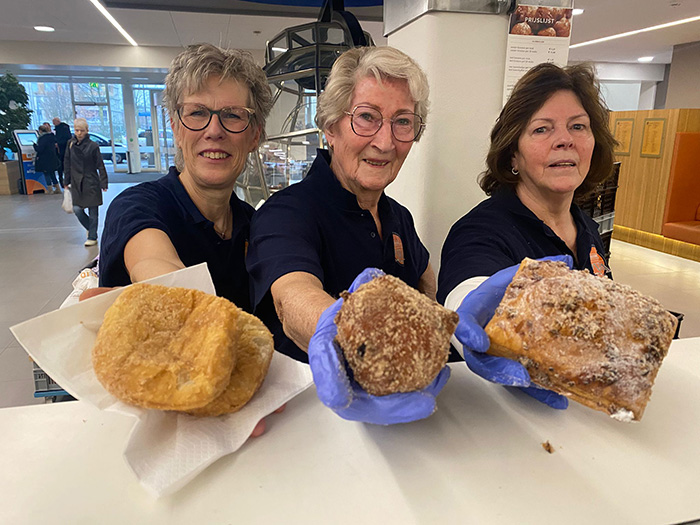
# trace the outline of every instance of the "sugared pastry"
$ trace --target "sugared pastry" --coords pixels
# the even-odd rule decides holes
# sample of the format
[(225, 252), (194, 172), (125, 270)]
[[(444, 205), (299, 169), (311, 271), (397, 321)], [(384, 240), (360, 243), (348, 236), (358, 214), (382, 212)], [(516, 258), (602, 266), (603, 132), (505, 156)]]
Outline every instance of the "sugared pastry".
[(423, 389), (431, 383), (445, 365), (449, 356), (450, 338), (458, 324), (458, 316), (395, 277), (384, 275), (362, 285), (354, 293), (343, 292), (344, 302), (335, 319), (338, 330), (336, 339), (341, 348), (358, 384), (368, 393), (379, 396), (400, 392), (408, 392)]
[(629, 287), (605, 278), (597, 277), (586, 271), (571, 271), (563, 262), (535, 261), (525, 258), (508, 288), (492, 319), (485, 329), (491, 340), (490, 354), (517, 360), (526, 367), (533, 382), (592, 408), (603, 411), (620, 420), (640, 420), (651, 394), (652, 385), (673, 338), (678, 320), (652, 298), (643, 295)]

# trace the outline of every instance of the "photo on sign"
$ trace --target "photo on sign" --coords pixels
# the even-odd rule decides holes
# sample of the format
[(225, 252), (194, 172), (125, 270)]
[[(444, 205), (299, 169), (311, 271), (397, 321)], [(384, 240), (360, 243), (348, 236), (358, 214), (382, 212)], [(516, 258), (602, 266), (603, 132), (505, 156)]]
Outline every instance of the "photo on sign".
[(519, 5), (511, 16), (509, 33), (514, 35), (569, 38), (571, 31), (572, 8)]

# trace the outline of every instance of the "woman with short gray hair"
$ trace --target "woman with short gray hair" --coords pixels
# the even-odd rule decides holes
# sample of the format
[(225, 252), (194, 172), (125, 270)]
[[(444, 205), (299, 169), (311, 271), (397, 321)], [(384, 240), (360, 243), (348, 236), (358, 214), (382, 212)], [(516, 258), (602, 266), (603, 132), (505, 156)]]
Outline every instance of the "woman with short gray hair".
[(112, 202), (107, 214), (100, 257), (100, 286), (119, 286), (141, 281), (186, 267), (206, 262), (218, 295), (225, 297), (246, 311), (252, 311), (248, 278), (244, 260), (253, 208), (238, 198), (234, 191), (235, 182), (246, 166), (249, 154), (257, 151), (273, 99), (264, 73), (246, 51), (224, 49), (208, 44), (196, 44), (188, 47), (173, 60), (165, 82), (165, 100), (177, 149), (176, 164), (164, 178), (127, 189)]
[[(264, 72), (253, 60), (249, 52), (236, 49), (223, 49), (210, 44), (199, 44), (190, 46), (173, 60), (166, 81), (166, 87), (164, 91), (164, 103), (171, 116), (178, 114), (183, 95), (200, 92), (212, 76), (222, 80), (235, 80), (247, 87), (249, 94), (246, 105), (250, 108), (249, 117), (252, 127), (260, 132), (260, 142), (265, 140), (265, 123), (272, 106), (272, 95)], [(179, 147), (175, 161), (179, 171), (184, 170), (182, 152)], [(178, 119), (170, 119), (174, 127), (181, 123)]]

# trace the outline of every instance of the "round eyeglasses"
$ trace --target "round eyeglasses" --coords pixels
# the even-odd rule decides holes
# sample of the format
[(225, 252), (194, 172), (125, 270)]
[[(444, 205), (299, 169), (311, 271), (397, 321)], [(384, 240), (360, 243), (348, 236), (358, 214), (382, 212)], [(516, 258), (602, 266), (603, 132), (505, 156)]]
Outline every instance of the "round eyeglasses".
[(232, 133), (241, 133), (247, 129), (250, 123), (254, 110), (250, 108), (235, 106), (225, 107), (218, 110), (213, 110), (199, 104), (189, 103), (184, 103), (179, 106), (177, 111), (180, 122), (188, 129), (192, 131), (200, 131), (206, 128), (210, 123), (213, 115), (217, 115), (220, 123), (225, 130)]
[(425, 126), (421, 117), (415, 113), (409, 112), (403, 112), (396, 115), (393, 118), (385, 119), (379, 110), (369, 106), (359, 105), (353, 108), (352, 112), (344, 112), (351, 117), (351, 125), (353, 132), (359, 136), (367, 137), (375, 135), (379, 131), (383, 124), (384, 120), (389, 120), (391, 124), (391, 129), (393, 137), (400, 142), (412, 142), (418, 139)]

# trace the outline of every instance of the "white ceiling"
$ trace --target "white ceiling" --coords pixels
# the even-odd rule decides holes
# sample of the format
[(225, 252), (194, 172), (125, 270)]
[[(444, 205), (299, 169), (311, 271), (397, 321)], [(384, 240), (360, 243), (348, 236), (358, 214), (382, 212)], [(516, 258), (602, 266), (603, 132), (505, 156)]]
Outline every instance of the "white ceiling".
[[(700, 0), (575, 0), (575, 7), (585, 9), (584, 14), (574, 17), (571, 45), (607, 36), (659, 25), (677, 20), (700, 16)], [(639, 56), (655, 56), (653, 63), (671, 63), (673, 45), (700, 41), (700, 20), (690, 23), (645, 33), (570, 50), (570, 60), (577, 61), (589, 60), (599, 62), (635, 62)]]
[[(114, 8), (109, 11), (141, 46), (181, 46), (198, 42), (209, 42), (223, 46), (250, 49), (263, 49), (267, 41), (284, 28), (313, 20), (293, 17), (216, 14)], [(0, 0), (0, 46), (2, 40), (89, 43), (128, 45), (124, 39), (87, 0)], [(576, 0), (576, 7), (585, 9), (585, 13), (574, 18), (571, 43), (575, 44), (584, 41), (700, 15), (700, 0)], [(700, 41), (700, 21), (572, 50), (569, 58), (574, 61), (633, 62), (640, 56), (655, 55), (654, 63), (670, 63), (673, 45)], [(362, 22), (363, 28), (371, 33), (379, 44), (387, 42), (382, 36), (383, 28), (381, 22)], [(49, 25), (56, 28), (55, 33), (40, 33), (33, 30), (34, 25)]]
[[(141, 46), (167, 46), (180, 47), (195, 43), (208, 42), (226, 47), (264, 50), (265, 43), (286, 27), (297, 25), (317, 20), (310, 18), (217, 14), (116, 8), (109, 10), (112, 15), (132, 37)], [(88, 43), (129, 45), (119, 32), (108, 22), (88, 0), (0, 0), (0, 40)], [(375, 41), (382, 38), (383, 24), (379, 22), (362, 22), (363, 28), (371, 33)], [(47, 25), (56, 28), (54, 33), (40, 33), (32, 29), (36, 25)]]

